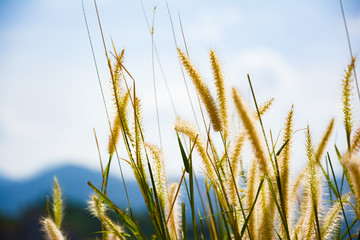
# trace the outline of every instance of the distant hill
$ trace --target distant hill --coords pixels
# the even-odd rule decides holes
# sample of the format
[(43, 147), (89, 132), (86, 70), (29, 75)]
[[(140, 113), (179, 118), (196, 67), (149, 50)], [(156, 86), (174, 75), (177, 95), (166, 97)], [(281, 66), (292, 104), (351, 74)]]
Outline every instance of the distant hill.
[[(65, 200), (70, 205), (80, 206), (83, 210), (86, 206), (86, 203), (93, 191), (87, 184), (89, 180), (96, 186), (101, 183), (101, 172), (95, 171), (76, 166), (64, 166), (46, 171), (31, 179), (19, 182), (10, 181), (0, 177), (0, 217), (15, 219), (23, 217), (23, 212), (33, 207), (39, 206), (39, 204), (44, 203), (43, 210), (45, 212), (45, 207), (46, 196), (51, 196), (51, 191), (53, 184), (53, 177), (56, 175), (61, 186)], [(108, 193), (111, 200), (121, 208), (125, 210), (128, 206), (123, 183), (120, 179), (109, 176)], [(126, 185), (128, 190), (131, 206), (135, 214), (143, 214), (147, 215), (146, 207), (141, 193), (135, 180), (126, 180)], [(350, 220), (354, 218), (354, 213), (348, 205), (345, 209)], [(200, 200), (196, 190), (195, 204), (196, 208), (202, 209)], [(204, 193), (204, 180), (199, 177), (198, 181), (201, 189), (200, 192)], [(329, 204), (329, 196), (326, 189), (323, 195), (324, 200)], [(186, 192), (181, 193), (181, 201), (187, 202)], [(359, 223), (357, 223), (351, 232), (354, 234), (359, 230)], [(342, 192), (348, 192), (349, 188), (346, 183)], [(188, 218), (191, 216), (189, 207), (187, 207), (186, 214)], [(344, 221), (342, 221), (342, 233), (346, 228)], [(338, 184), (342, 183), (340, 178), (337, 179)], [(325, 190), (328, 186), (325, 183)], [(6, 224), (9, 225), (8, 219)]]
[[(62, 166), (64, 167), (55, 168), (42, 173), (33, 178), (19, 182), (11, 181), (4, 178), (0, 178), (0, 214), (10, 217), (14, 217), (18, 216), (29, 207), (46, 201), (46, 196), (51, 196), (51, 191), (53, 184), (53, 178), (55, 174), (58, 179), (65, 198), (65, 202), (71, 202), (85, 207), (90, 195), (94, 191), (88, 186), (87, 182), (90, 181), (96, 186), (101, 183), (101, 172), (94, 171), (84, 168), (76, 166)], [(108, 193), (110, 198), (120, 207), (125, 208), (128, 206), (123, 183), (117, 178), (109, 176)], [(135, 180), (128, 180), (126, 183), (131, 203), (131, 206), (139, 210), (145, 209), (145, 205), (139, 189)]]

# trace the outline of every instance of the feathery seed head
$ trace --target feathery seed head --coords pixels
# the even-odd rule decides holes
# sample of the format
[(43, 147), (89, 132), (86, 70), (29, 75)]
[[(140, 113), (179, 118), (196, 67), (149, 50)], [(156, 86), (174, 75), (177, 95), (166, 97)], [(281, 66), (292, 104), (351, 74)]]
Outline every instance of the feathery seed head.
[(349, 201), (350, 197), (350, 193), (349, 193), (342, 197), (342, 204), (339, 202), (341, 201), (338, 201), (332, 206), (324, 217), (323, 220), (321, 231), (322, 239), (331, 239), (331, 237), (335, 232), (336, 228), (339, 223), (341, 219), (341, 213), (340, 215), (341, 209), (341, 205), (343, 204), (344, 205)]
[(191, 141), (195, 141), (196, 138), (198, 134), (198, 132), (193, 126), (193, 125), (188, 122), (184, 120), (179, 117), (176, 118), (175, 126), (175, 130), (179, 132), (183, 133), (188, 136), (190, 137)]
[(346, 133), (347, 140), (349, 148), (350, 148), (350, 136), (352, 128), (353, 123), (352, 120), (351, 101), (352, 91), (351, 81), (352, 73), (354, 68), (355, 58), (353, 58), (346, 71), (345, 70), (345, 75), (343, 80), (342, 81), (343, 87), (342, 94), (343, 106), (344, 122)]
[(325, 149), (327, 143), (330, 137), (334, 127), (334, 117), (330, 122), (325, 133), (324, 134), (322, 139), (315, 153), (315, 159), (318, 163), (320, 160), (322, 159), (320, 159)]
[(118, 142), (120, 134), (121, 126), (121, 121), (118, 113), (117, 113), (114, 119), (111, 133), (109, 136), (108, 149), (108, 153), (111, 155), (115, 152), (116, 146)]
[[(259, 112), (260, 116), (267, 112), (269, 110), (273, 103), (274, 102), (274, 98), (271, 98), (271, 99), (267, 101), (262, 105), (259, 108)], [(256, 118), (259, 118), (259, 116), (257, 112), (255, 114)]]
[(360, 157), (354, 153), (352, 152), (347, 152), (342, 158), (342, 163), (344, 167), (345, 167), (349, 174), (350, 179), (348, 179), (349, 183), (350, 186), (354, 194), (356, 199), (357, 213), (358, 217), (360, 217)]
[(42, 228), (42, 230), (45, 234), (45, 238), (48, 240), (64, 240), (66, 239), (63, 235), (62, 233), (53, 221), (52, 219), (48, 218), (44, 218), (39, 222), (41, 222)]
[(63, 202), (61, 190), (57, 179), (54, 175), (53, 199), (53, 203), (52, 205), (55, 223), (60, 230), (62, 220), (63, 218)]
[(179, 194), (175, 200), (178, 184), (174, 183), (169, 186), (168, 191), (168, 200), (166, 204), (166, 208), (169, 214), (170, 209), (174, 201), (175, 201), (168, 223), (168, 227), (171, 239), (179, 239), (181, 235), (181, 223), (180, 219), (181, 213), (180, 201), (178, 200), (179, 198)]
[(200, 75), (194, 67), (191, 62), (183, 52), (178, 48), (178, 51), (179, 57), (183, 65), (187, 71), (189, 75), (192, 80), (195, 87), (202, 101), (205, 106), (209, 116), (211, 122), (215, 131), (221, 131), (222, 129), (222, 124), (220, 115), (218, 109), (212, 96), (211, 95), (209, 90), (205, 83), (201, 79)]
[(165, 165), (163, 156), (161, 151), (157, 146), (147, 143), (146, 142), (146, 146), (150, 151), (150, 153), (154, 161), (152, 165), (155, 183), (156, 191), (160, 200), (163, 209), (165, 209), (165, 205), (167, 200), (167, 188), (166, 190), (167, 181), (165, 171)]
[(124, 229), (118, 225), (113, 222), (108, 216), (104, 215), (102, 219), (101, 219), (102, 221), (105, 225), (106, 229), (110, 232), (108, 235), (109, 239), (125, 239), (125, 237), (123, 235)]
[[(282, 194), (285, 211), (284, 217), (286, 216), (285, 220), (288, 224), (290, 219), (289, 214), (290, 210), (289, 205), (289, 198), (290, 194), (289, 187), (290, 165), (290, 152), (292, 140), (293, 122), (293, 105), (287, 116), (284, 128), (283, 144), (286, 144), (281, 154), (279, 163), (280, 167), (280, 174)], [(286, 235), (286, 230), (283, 224), (281, 226), (281, 235), (285, 237)]]
[(355, 152), (356, 152), (360, 150), (360, 126), (356, 131), (353, 137), (351, 145), (352, 148), (350, 149)]
[(235, 104), (237, 110), (248, 135), (250, 141), (251, 141), (256, 158), (259, 163), (259, 166), (262, 172), (266, 174), (268, 173), (268, 165), (267, 160), (263, 146), (261, 143), (261, 140), (255, 126), (254, 122), (252, 115), (245, 104), (241, 96), (235, 88), (233, 88), (233, 97)]
[(90, 199), (88, 202), (88, 209), (93, 216), (99, 219), (102, 219), (103, 215), (104, 216), (107, 209), (105, 204), (100, 200), (98, 196), (94, 194), (95, 195), (91, 195)]
[(189, 122), (183, 120), (179, 117), (177, 117), (175, 124), (175, 130), (182, 133), (186, 135), (190, 138), (192, 142), (196, 142), (195, 143), (196, 148), (199, 153), (204, 164), (207, 175), (209, 176), (212, 181), (216, 181), (216, 175), (213, 167), (205, 148), (205, 145), (198, 132)]
[(218, 58), (213, 50), (210, 51), (210, 56), (213, 73), (214, 76), (217, 93), (218, 100), (220, 109), (220, 116), (222, 121), (224, 134), (224, 138), (226, 139), (228, 134), (228, 127), (229, 129), (228, 122), (228, 110), (226, 94), (225, 87), (225, 83)]

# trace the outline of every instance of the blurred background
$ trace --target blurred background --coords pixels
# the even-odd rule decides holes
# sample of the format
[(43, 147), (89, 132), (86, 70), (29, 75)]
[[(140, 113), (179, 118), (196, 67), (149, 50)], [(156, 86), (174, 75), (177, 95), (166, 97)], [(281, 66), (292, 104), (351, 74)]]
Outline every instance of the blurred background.
[[(111, 50), (111, 38), (118, 52), (125, 48), (125, 65), (136, 81), (137, 94), (142, 100), (145, 134), (147, 141), (160, 146), (160, 141), (155, 109), (153, 68), (156, 84), (161, 131), (162, 148), (166, 161), (166, 170), (170, 178), (177, 180), (181, 172), (182, 162), (173, 128), (177, 114), (194, 123), (194, 117), (178, 61), (174, 36), (180, 49), (185, 50), (180, 23), (182, 27), (190, 57), (212, 90), (214, 90), (209, 59), (209, 50), (214, 48), (220, 60), (228, 88), (236, 86), (253, 107), (246, 74), (250, 74), (258, 101), (263, 102), (275, 97), (274, 106), (264, 120), (265, 127), (277, 135), (281, 129), (287, 113), (293, 104), (295, 112), (295, 129), (303, 129), (309, 124), (315, 144), (319, 141), (330, 119), (335, 116), (336, 129), (328, 149), (332, 154), (335, 143), (344, 151), (345, 141), (341, 113), (341, 81), (345, 69), (351, 60), (341, 8), (339, 1), (300, 1), (291, 3), (287, 1), (211, 1), (169, 0), (168, 4), (174, 27), (173, 33), (165, 1), (140, 1), (98, 0), (98, 7), (106, 43)], [(28, 239), (39, 235), (37, 217), (45, 215), (46, 197), (50, 192), (53, 175), (58, 176), (68, 203), (68, 209), (77, 209), (79, 218), (90, 221), (82, 231), (70, 229), (75, 223), (66, 224), (71, 239), (95, 238), (88, 229), (96, 231), (97, 221), (90, 218), (84, 209), (85, 203), (91, 192), (86, 183), (90, 180), (98, 184), (101, 179), (99, 156), (94, 135), (94, 128), (98, 138), (102, 160), (108, 160), (106, 149), (109, 131), (83, 11), (85, 12), (98, 69), (106, 100), (110, 105), (111, 97), (110, 79), (93, 1), (55, 0), (0, 0), (0, 191), (1, 239), (20, 239), (19, 232), (25, 232)], [(343, 5), (354, 56), (360, 56), (360, 3), (356, 0), (344, 0)], [(295, 135), (293, 169), (292, 174), (296, 174), (306, 162), (304, 150), (304, 135), (301, 131)], [(121, 188), (119, 168), (114, 164), (111, 184), (113, 197), (120, 206), (126, 207)], [(359, 99), (355, 87), (353, 104), (355, 125), (360, 122)], [(152, 64), (152, 41), (150, 31), (152, 23), (154, 27), (154, 40), (158, 56)], [(130, 185), (134, 184), (131, 170), (123, 163), (124, 174)], [(196, 103), (195, 92), (188, 79), (191, 100)], [(195, 111), (200, 119), (199, 109), (195, 103)], [(134, 200), (139, 192), (135, 191), (131, 193)], [(120, 157), (126, 157), (126, 152), (120, 152)], [(140, 200), (137, 205), (142, 208), (143, 204)], [(77, 218), (68, 216), (68, 221)], [(75, 210), (68, 214), (78, 214)]]

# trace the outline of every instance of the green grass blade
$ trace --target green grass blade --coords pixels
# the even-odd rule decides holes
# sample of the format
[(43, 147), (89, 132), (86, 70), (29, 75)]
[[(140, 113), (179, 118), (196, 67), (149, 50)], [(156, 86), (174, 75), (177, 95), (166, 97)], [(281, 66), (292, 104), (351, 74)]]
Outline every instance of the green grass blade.
[(184, 165), (186, 172), (190, 173), (189, 172), (189, 162), (183, 147), (182, 143), (178, 134), (177, 132), (177, 138), (181, 153)]
[(279, 156), (284, 148), (288, 143), (290, 139), (287, 139), (286, 141), (277, 152), (276, 155), (277, 156)]

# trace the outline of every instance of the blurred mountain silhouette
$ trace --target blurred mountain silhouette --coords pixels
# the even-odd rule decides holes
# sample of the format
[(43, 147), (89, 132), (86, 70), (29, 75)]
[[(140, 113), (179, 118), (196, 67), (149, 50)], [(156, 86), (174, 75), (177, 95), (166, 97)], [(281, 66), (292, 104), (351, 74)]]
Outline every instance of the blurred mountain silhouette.
[[(19, 216), (24, 211), (31, 206), (35, 206), (40, 202), (45, 202), (47, 196), (52, 197), (53, 177), (56, 176), (62, 189), (65, 202), (70, 202), (86, 208), (86, 202), (93, 191), (86, 182), (90, 181), (96, 186), (100, 186), (102, 179), (101, 172), (94, 171), (81, 167), (68, 165), (48, 170), (30, 179), (19, 182), (11, 181), (4, 178), (0, 178), (0, 215), (15, 218)], [(111, 200), (122, 208), (127, 208), (128, 205), (124, 189), (124, 185), (120, 179), (116, 177), (112, 177), (110, 172), (108, 187), (108, 194)], [(145, 210), (145, 204), (138, 186), (136, 180), (127, 180), (126, 184), (131, 204), (131, 206), (138, 210)]]

